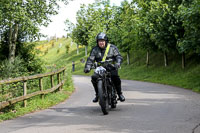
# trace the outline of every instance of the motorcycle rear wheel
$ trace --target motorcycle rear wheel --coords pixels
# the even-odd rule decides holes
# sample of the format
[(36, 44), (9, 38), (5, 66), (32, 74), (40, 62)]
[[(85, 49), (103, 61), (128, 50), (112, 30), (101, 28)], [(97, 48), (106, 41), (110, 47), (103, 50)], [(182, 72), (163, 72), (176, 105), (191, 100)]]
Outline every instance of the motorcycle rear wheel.
[(116, 108), (116, 104), (117, 104), (115, 99), (112, 99), (111, 104), (111, 108)]

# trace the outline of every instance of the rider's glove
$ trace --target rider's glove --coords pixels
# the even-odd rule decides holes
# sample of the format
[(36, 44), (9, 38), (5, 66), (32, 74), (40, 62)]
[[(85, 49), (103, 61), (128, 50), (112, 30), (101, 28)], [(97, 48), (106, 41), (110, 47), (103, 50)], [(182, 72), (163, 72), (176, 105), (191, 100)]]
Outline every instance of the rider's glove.
[(85, 68), (84, 71), (84, 73), (89, 73), (90, 71), (90, 69), (89, 68)]
[(120, 63), (116, 63), (115, 66), (116, 69), (119, 69), (120, 67)]

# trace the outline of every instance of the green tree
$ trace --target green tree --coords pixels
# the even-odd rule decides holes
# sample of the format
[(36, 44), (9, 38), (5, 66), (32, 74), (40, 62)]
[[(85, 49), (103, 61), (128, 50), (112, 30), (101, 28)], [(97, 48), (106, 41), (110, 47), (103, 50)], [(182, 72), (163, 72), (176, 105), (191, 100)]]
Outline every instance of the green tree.
[(75, 26), (71, 21), (70, 23), (69, 19), (66, 19), (64, 23), (65, 23), (66, 27), (65, 30), (67, 32), (67, 36), (71, 36), (71, 34), (73, 30), (75, 27)]
[(72, 38), (77, 45), (77, 51), (78, 49), (78, 45), (84, 45), (85, 47), (85, 54), (87, 57), (87, 53), (88, 39), (88, 33), (89, 35), (88, 30), (89, 32), (90, 28), (91, 23), (88, 23), (87, 13), (87, 9), (86, 5), (82, 4), (84, 5), (81, 5), (81, 9), (77, 12), (77, 24), (76, 24), (74, 29), (72, 33)]
[(130, 51), (136, 48), (136, 43), (137, 39), (136, 32), (136, 24), (137, 20), (135, 9), (136, 9), (134, 4), (133, 2), (129, 4), (128, 1), (124, 1), (121, 8), (122, 12), (120, 16), (122, 21), (121, 22), (119, 25), (120, 25), (121, 38), (122, 40), (120, 44), (118, 45), (121, 51), (126, 53), (127, 55), (127, 64), (130, 64)]
[(157, 48), (156, 44), (155, 46), (155, 41), (151, 38), (151, 34), (152, 26), (149, 22), (147, 18), (149, 10), (150, 10), (150, 1), (136, 1), (136, 3), (138, 7), (136, 13), (137, 11), (137, 25), (135, 31), (136, 29), (137, 35), (137, 46), (138, 48), (146, 51), (146, 65), (149, 66), (150, 59), (149, 58), (149, 54), (151, 51), (155, 51)]
[(2, 36), (6, 34), (3, 34), (6, 32), (8, 36), (7, 44), (9, 47), (9, 54), (8, 58), (10, 62), (14, 62), (14, 61), (16, 54), (16, 45), (19, 34), (20, 29), (24, 35), (23, 40), (33, 40), (40, 37), (41, 35), (39, 32), (39, 26), (44, 25), (42, 26), (47, 26), (50, 21), (50, 16), (52, 15), (56, 15), (59, 7), (58, 2), (59, 1), (68, 2), (68, 0), (59, 0), (57, 1), (53, 0), (5, 0), (1, 0), (0, 3), (0, 14), (1, 12), (0, 19), (0, 23), (1, 33), (0, 31), (1, 41), (5, 38)]
[(200, 54), (200, 38), (199, 40), (200, 32), (200, 27), (199, 23), (200, 19), (200, 1), (198, 0), (193, 0), (191, 3), (191, 1), (187, 3), (181, 3), (183, 4), (179, 7), (179, 11), (177, 15), (177, 16), (182, 22), (184, 29), (184, 33), (182, 38), (179, 38), (178, 43), (178, 49), (180, 53), (195, 53)]
[(150, 9), (147, 13), (147, 17), (146, 15), (147, 20), (149, 23), (148, 27), (150, 28), (149, 33), (152, 40), (153, 40), (160, 50), (164, 52), (164, 58), (165, 66), (169, 65), (168, 64), (168, 58), (167, 53), (174, 52), (178, 51), (177, 50), (176, 48), (177, 44), (177, 34), (180, 25), (178, 23), (177, 25), (177, 20), (175, 16), (176, 13), (179, 5), (180, 5), (181, 1), (175, 2), (168, 0), (164, 1), (151, 1), (150, 4)]
[(80, 10), (77, 13), (77, 23), (72, 33), (72, 39), (78, 44), (84, 45), (85, 47), (85, 55), (87, 55), (87, 48), (89, 45), (92, 46), (96, 45), (96, 41), (95, 38), (98, 33), (104, 31), (102, 32), (106, 32), (109, 30), (109, 26), (112, 14), (112, 13), (109, 0), (98, 1), (96, 0), (95, 3), (91, 4), (87, 5), (89, 6), (83, 5), (82, 5)]

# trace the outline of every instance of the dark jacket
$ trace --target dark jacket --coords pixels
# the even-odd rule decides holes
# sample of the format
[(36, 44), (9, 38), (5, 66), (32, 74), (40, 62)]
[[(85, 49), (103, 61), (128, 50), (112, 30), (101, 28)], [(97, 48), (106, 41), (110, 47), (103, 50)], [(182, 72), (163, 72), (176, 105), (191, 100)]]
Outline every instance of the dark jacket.
[[(101, 61), (102, 61), (102, 59), (106, 50), (106, 48), (102, 49), (98, 46), (95, 46), (92, 50), (89, 57), (88, 57), (87, 61), (85, 65), (85, 68), (91, 69), (92, 64), (96, 61), (96, 62)], [(116, 63), (120, 63), (121, 64), (123, 59), (119, 52), (118, 48), (115, 45), (111, 44), (110, 47), (109, 51), (107, 55), (106, 60), (110, 59), (114, 59), (112, 60)]]

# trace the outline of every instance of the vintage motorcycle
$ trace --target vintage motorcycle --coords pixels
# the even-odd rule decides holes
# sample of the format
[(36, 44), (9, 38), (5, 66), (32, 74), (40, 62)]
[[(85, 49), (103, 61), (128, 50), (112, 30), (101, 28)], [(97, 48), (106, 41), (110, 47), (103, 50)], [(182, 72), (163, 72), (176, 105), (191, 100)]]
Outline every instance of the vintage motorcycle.
[(117, 100), (116, 90), (114, 85), (111, 79), (111, 72), (110, 72), (113, 68), (116, 69), (112, 63), (114, 61), (110, 59), (110, 60), (101, 61), (99, 62), (95, 62), (92, 68), (96, 70), (94, 71), (98, 76), (99, 77), (97, 81), (98, 95), (99, 100), (99, 104), (104, 115), (107, 115), (109, 111), (109, 107), (114, 108), (116, 108)]

